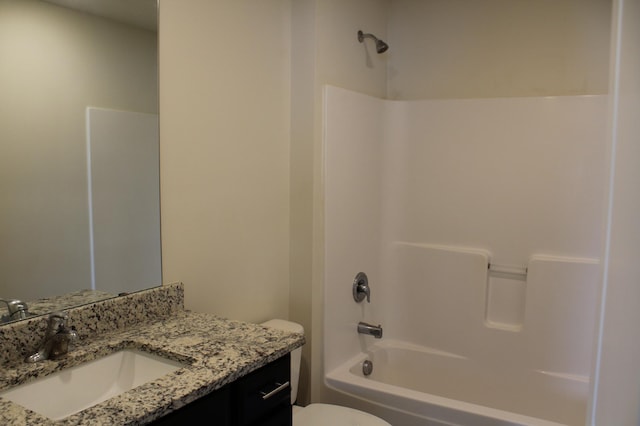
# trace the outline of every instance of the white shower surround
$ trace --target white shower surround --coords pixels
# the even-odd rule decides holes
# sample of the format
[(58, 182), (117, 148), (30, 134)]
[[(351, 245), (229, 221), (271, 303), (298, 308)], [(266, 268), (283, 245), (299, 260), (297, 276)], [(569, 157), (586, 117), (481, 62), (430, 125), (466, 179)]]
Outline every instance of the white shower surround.
[[(355, 381), (376, 387), (376, 381), (353, 376), (354, 383), (348, 383), (353, 363), (381, 344), (390, 342), (449, 353), (472, 361), (480, 370), (534, 372), (550, 378), (559, 377), (570, 381), (566, 400), (578, 398), (566, 412), (552, 412), (543, 405), (529, 412), (495, 401), (490, 409), (515, 415), (503, 424), (530, 424), (516, 419), (523, 415), (569, 424), (584, 423), (600, 277), (607, 156), (605, 132), (606, 96), (398, 101), (388, 101), (329, 86), (324, 93), (325, 262), (324, 277), (325, 305), (324, 368), (329, 386), (378, 405), (375, 413), (384, 417), (391, 399), (375, 400), (376, 392), (356, 391)], [(424, 424), (426, 418), (451, 423), (444, 410), (429, 408), (440, 397), (435, 389), (428, 390), (423, 408), (401, 414), (389, 411), (388, 419), (406, 416), (406, 424)], [(371, 303), (356, 304), (351, 297), (351, 283), (358, 272), (367, 272), (371, 288)], [(383, 341), (355, 333), (358, 320), (383, 325)], [(524, 274), (489, 273), (487, 264), (507, 266)], [(468, 403), (460, 395), (461, 413)]]

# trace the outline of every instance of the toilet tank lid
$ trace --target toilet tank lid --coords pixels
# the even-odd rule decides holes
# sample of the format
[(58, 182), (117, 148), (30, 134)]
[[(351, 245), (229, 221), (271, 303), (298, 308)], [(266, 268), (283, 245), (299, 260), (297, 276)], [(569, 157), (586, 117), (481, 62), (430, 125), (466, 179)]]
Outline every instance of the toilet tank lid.
[(279, 319), (272, 319), (262, 323), (263, 326), (281, 330), (291, 332), (300, 333), (304, 333), (304, 328), (300, 324), (293, 322), (285, 320)]

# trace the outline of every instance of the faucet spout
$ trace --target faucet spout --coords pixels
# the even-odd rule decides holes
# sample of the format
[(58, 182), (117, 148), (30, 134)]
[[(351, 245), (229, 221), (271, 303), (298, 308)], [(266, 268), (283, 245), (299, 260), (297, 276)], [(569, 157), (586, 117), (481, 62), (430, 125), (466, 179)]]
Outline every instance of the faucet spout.
[(70, 343), (78, 339), (78, 335), (74, 329), (66, 327), (65, 322), (67, 318), (67, 314), (60, 312), (55, 312), (50, 315), (47, 329), (44, 340), (37, 352), (27, 357), (24, 362), (33, 363), (48, 359), (57, 359), (62, 357), (68, 353)]
[(357, 328), (358, 333), (370, 335), (378, 339), (382, 338), (383, 333), (383, 329), (380, 325), (376, 326), (362, 322), (359, 322)]

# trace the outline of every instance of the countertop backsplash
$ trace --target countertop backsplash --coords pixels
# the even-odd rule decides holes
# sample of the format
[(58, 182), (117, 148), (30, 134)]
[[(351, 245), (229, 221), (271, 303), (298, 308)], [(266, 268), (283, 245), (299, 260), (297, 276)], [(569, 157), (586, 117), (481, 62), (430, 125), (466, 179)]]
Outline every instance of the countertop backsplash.
[[(92, 337), (101, 334), (119, 331), (140, 323), (151, 322), (167, 318), (184, 309), (184, 287), (182, 283), (177, 282), (76, 307), (61, 310), (69, 315), (65, 325), (75, 328), (80, 340)], [(36, 351), (38, 347), (42, 342), (48, 323), (48, 315), (43, 315), (7, 324), (0, 327), (0, 365), (5, 366), (23, 362), (25, 357)]]

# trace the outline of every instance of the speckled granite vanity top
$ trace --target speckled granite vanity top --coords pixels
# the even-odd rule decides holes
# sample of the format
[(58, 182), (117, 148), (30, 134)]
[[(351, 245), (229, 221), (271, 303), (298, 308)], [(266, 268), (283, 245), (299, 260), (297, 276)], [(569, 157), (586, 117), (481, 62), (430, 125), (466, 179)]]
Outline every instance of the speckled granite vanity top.
[[(52, 372), (98, 358), (125, 348), (134, 348), (186, 363), (186, 367), (59, 421), (51, 420), (0, 397), (0, 425), (139, 425), (146, 424), (207, 394), (286, 354), (305, 343), (302, 335), (269, 329), (256, 324), (224, 319), (210, 314), (194, 313), (173, 305), (168, 309), (162, 305), (160, 310), (168, 310), (169, 316), (152, 312), (144, 322), (131, 324), (126, 317), (117, 329), (83, 336), (80, 322), (89, 317), (100, 317), (103, 312), (93, 306), (90, 314), (77, 315), (77, 331), (83, 339), (75, 344), (67, 356), (57, 362), (49, 360), (34, 364), (25, 364), (16, 359), (6, 359), (0, 374), (0, 390), (46, 375)], [(10, 337), (0, 332), (5, 344)], [(181, 284), (178, 288), (178, 295), (182, 296)]]

